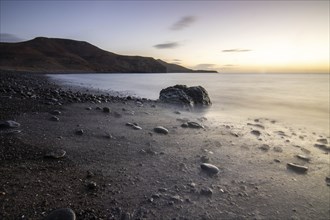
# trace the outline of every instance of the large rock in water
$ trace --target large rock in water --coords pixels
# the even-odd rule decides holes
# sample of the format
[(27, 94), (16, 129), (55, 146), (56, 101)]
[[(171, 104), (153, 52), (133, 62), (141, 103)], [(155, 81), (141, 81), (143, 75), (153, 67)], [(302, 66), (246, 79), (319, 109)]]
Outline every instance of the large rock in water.
[(164, 102), (178, 104), (188, 105), (192, 106), (197, 105), (207, 106), (212, 104), (208, 94), (206, 90), (201, 86), (198, 86), (188, 87), (185, 85), (174, 85), (176, 86), (166, 88), (161, 90), (159, 99)]

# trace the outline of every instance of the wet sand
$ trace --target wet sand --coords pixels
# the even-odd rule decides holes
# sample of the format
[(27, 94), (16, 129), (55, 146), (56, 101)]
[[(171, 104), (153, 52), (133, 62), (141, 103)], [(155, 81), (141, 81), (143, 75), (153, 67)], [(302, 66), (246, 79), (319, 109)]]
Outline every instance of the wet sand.
[[(330, 219), (330, 194), (329, 141), (327, 134), (312, 133), (305, 128), (297, 129), (275, 120), (255, 117), (251, 119), (233, 121), (205, 118), (202, 113), (187, 111), (179, 107), (169, 106), (151, 100), (108, 98), (107, 102), (94, 100), (81, 103), (45, 105), (41, 96), (35, 100), (40, 106), (29, 112), (27, 107), (20, 112), (11, 113), (2, 107), (2, 120), (14, 120), (21, 125), (17, 128), (0, 130), (0, 165), (0, 219), (42, 219), (55, 209), (66, 207), (71, 208), (76, 214), (78, 219)], [(212, 175), (201, 168), (201, 163), (209, 163), (219, 167), (219, 173)], [(205, 127), (200, 129), (181, 126), (188, 121), (196, 122)], [(303, 172), (288, 167), (287, 163), (293, 163), (307, 167), (307, 171)], [(156, 126), (162, 126), (168, 129), (168, 134), (160, 134), (153, 131)], [(66, 154), (61, 158), (48, 158), (64, 150)], [(126, 123), (135, 124), (143, 129), (135, 129)], [(1, 98), (3, 104), (8, 94), (3, 92)], [(6, 101), (18, 100), (19, 96), (14, 96)], [(111, 112), (104, 112), (103, 107), (108, 107)], [(54, 115), (54, 110), (58, 110), (61, 114)]]

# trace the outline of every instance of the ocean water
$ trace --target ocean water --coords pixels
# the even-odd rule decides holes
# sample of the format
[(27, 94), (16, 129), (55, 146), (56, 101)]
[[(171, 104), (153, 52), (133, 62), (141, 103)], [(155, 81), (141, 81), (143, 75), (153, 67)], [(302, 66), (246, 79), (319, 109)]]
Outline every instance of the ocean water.
[(205, 116), (218, 118), (223, 121), (226, 117), (234, 117), (243, 119), (268, 118), (274, 120), (279, 120), (298, 127), (310, 128), (324, 133), (329, 135), (329, 74), (226, 74), (204, 73), (176, 73), (174, 74), (55, 74), (49, 75), (50, 78), (61, 84), (108, 91), (117, 91), (123, 94), (152, 99), (158, 99), (160, 90), (164, 88), (178, 84), (184, 84), (190, 86), (201, 85), (207, 90), (213, 103), (212, 107), (204, 111)]

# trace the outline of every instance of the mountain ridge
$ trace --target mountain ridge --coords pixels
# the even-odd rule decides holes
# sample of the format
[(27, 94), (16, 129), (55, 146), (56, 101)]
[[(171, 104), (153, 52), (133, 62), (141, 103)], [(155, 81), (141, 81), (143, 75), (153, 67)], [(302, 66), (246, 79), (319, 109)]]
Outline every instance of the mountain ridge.
[(38, 37), (31, 40), (17, 43), (0, 43), (0, 70), (8, 70), (34, 72), (55, 73), (159, 73), (182, 72), (195, 72), (195, 71), (179, 65), (167, 63), (164, 61), (150, 57), (121, 55), (104, 50), (85, 41), (80, 41), (68, 39), (54, 38)]

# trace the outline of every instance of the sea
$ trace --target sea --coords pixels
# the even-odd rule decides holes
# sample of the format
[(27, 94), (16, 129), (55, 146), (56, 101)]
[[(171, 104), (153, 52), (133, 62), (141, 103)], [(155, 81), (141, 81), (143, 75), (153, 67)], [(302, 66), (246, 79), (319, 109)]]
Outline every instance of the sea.
[(203, 86), (208, 92), (211, 100), (213, 104), (210, 108), (206, 108), (203, 113), (205, 117), (216, 118), (221, 121), (231, 118), (238, 118), (244, 120), (262, 118), (285, 122), (286, 124), (293, 125), (324, 133), (329, 137), (329, 83), (329, 74), (234, 74), (212, 73), (195, 73), (137, 74), (133, 73), (129, 74), (94, 74), (82, 74), (49, 74), (50, 79), (62, 85), (102, 91), (123, 96), (132, 96), (157, 100), (161, 89), (178, 84), (190, 86)]

